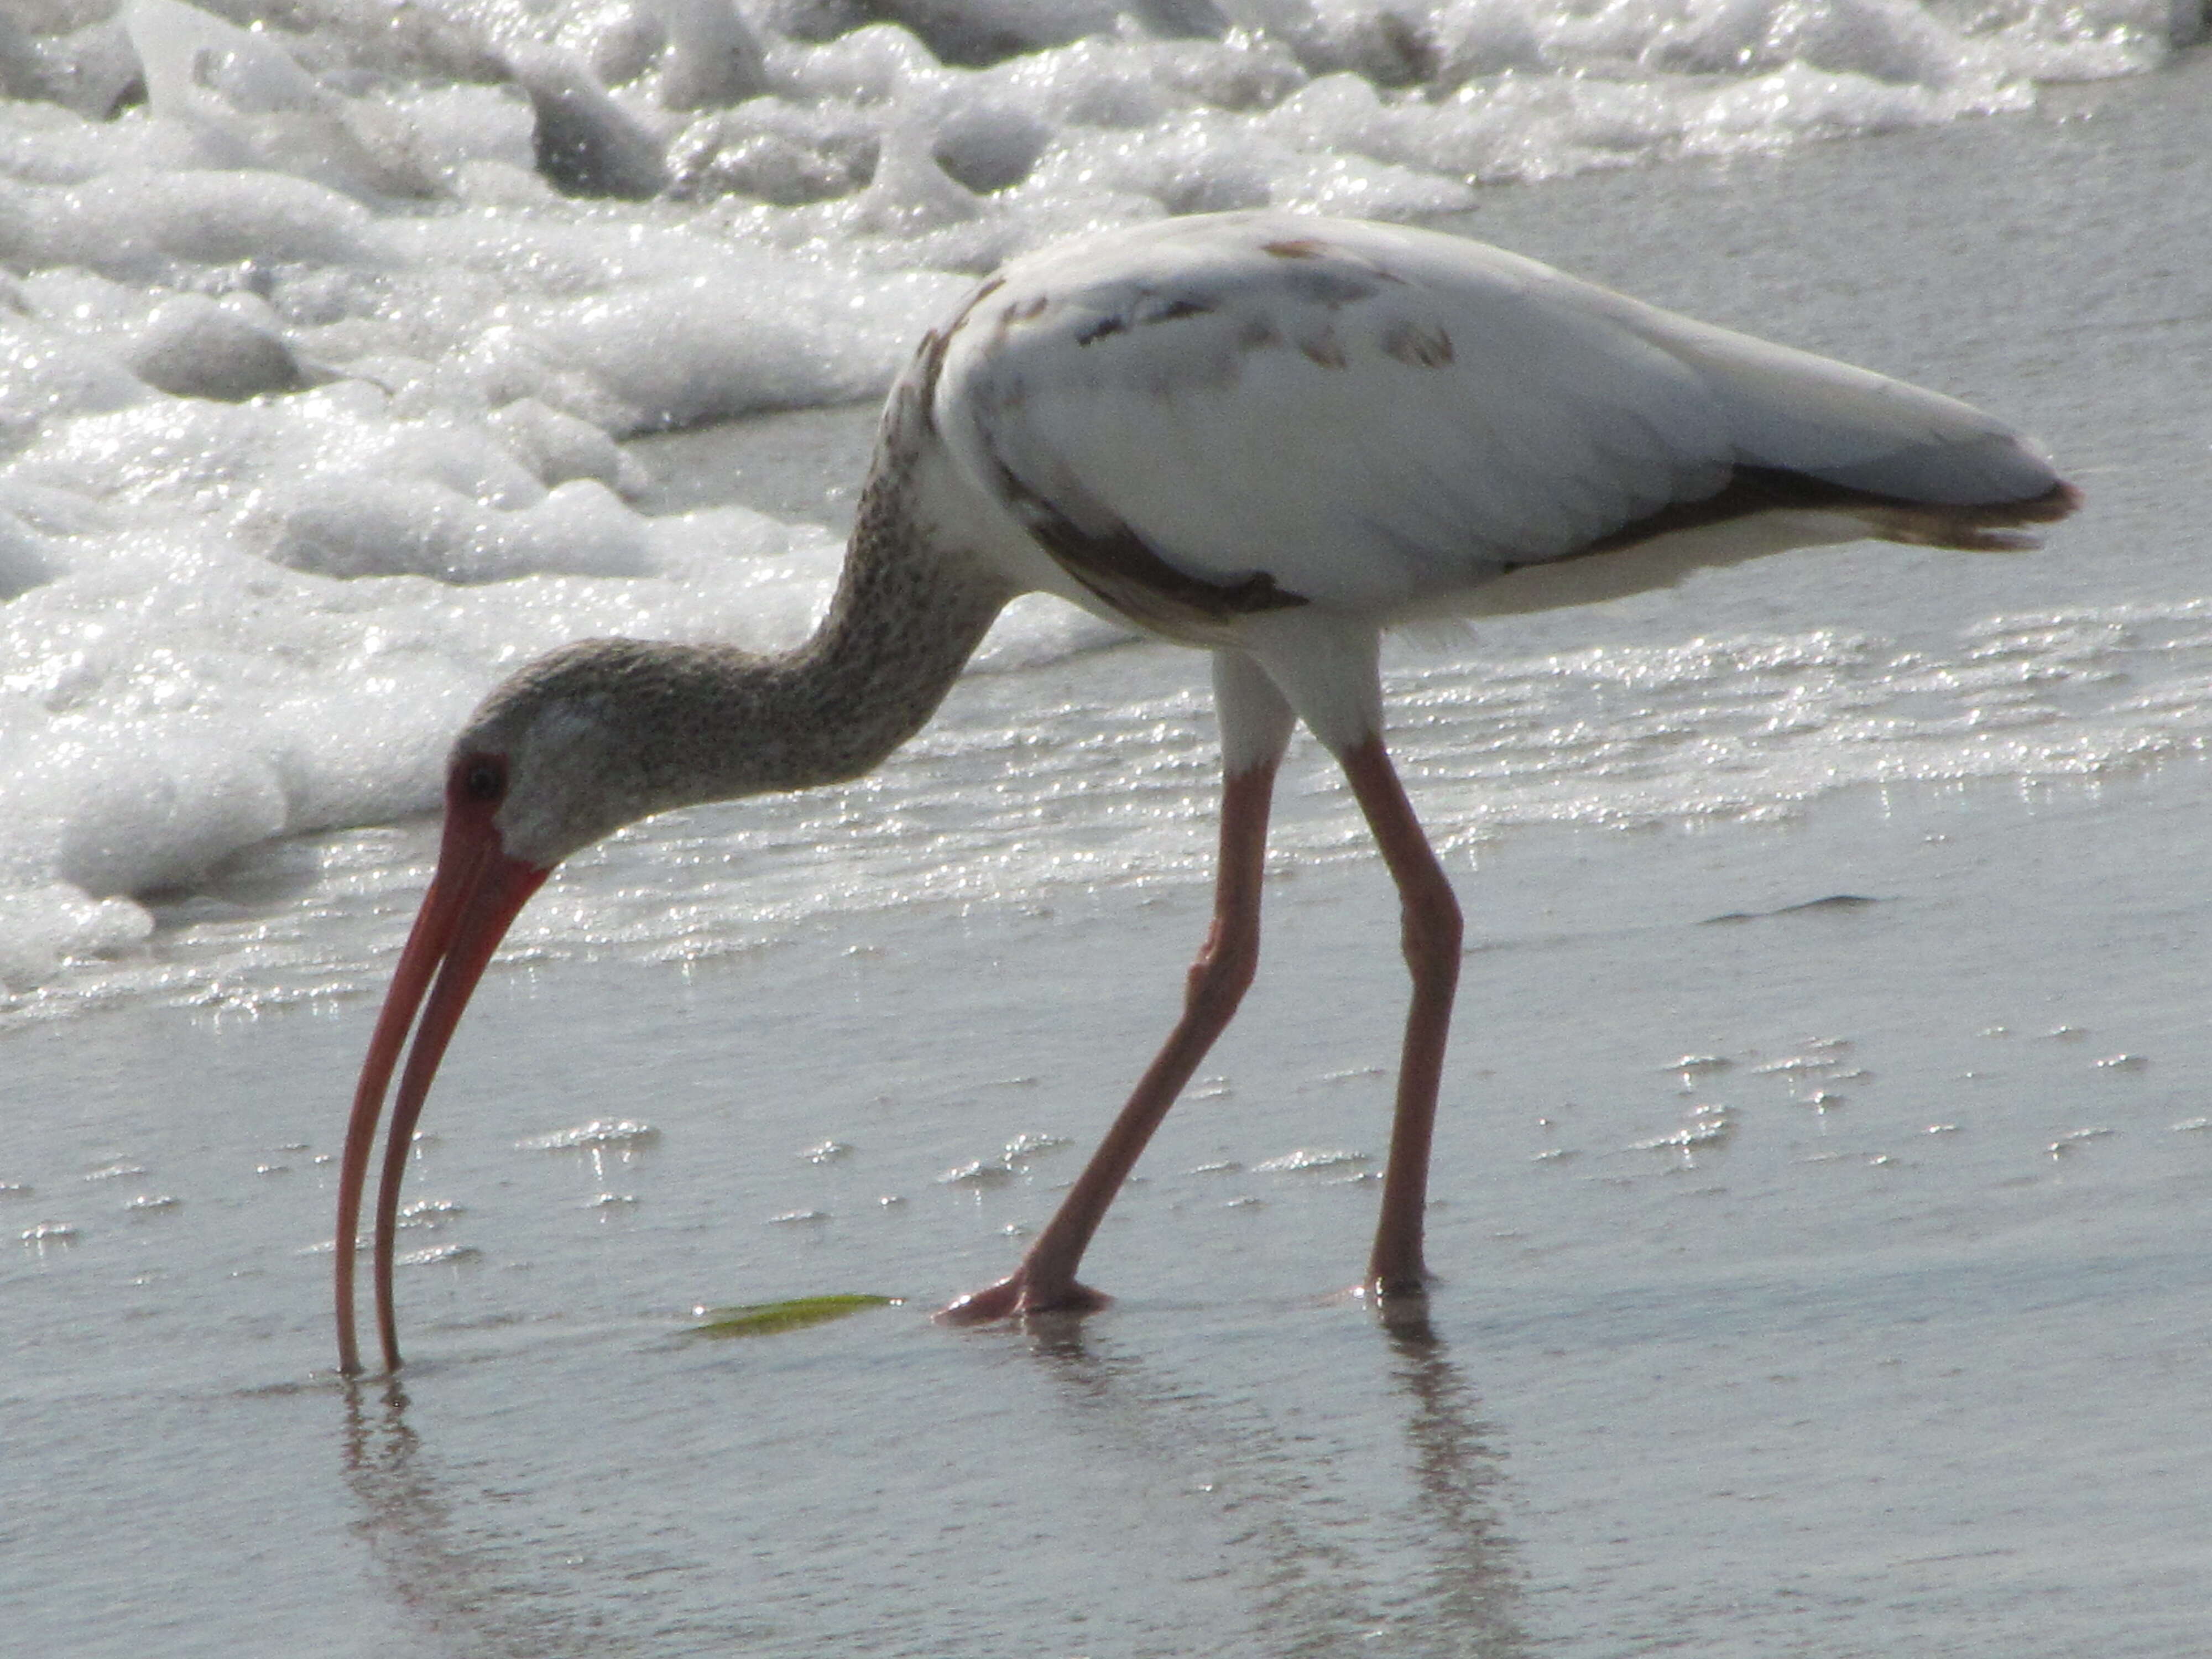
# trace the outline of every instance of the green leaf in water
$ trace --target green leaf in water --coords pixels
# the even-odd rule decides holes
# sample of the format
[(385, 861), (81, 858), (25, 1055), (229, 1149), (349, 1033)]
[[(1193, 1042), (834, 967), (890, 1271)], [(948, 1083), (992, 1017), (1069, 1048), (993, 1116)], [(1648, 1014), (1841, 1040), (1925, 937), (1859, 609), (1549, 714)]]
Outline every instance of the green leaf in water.
[(690, 1328), (693, 1334), (722, 1338), (776, 1334), (841, 1319), (866, 1310), (895, 1304), (897, 1298), (863, 1294), (830, 1294), (757, 1304), (694, 1310), (701, 1322)]

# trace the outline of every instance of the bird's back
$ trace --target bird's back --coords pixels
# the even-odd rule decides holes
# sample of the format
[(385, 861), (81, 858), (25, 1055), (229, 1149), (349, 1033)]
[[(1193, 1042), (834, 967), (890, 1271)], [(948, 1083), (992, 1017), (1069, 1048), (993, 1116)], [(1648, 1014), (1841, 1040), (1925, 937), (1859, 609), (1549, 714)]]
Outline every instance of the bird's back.
[[(1260, 212), (1176, 219), (1069, 243), (1014, 263), (977, 292), (935, 343), (932, 421), (964, 474), (1015, 517), (1091, 595), (1167, 632), (1233, 634), (1238, 616), (1307, 603), (1387, 623), (1425, 614), (1562, 603), (1674, 580), (1687, 568), (1789, 546), (1873, 535), (1960, 546), (2014, 545), (2009, 527), (2063, 515), (2074, 501), (2039, 450), (1998, 422), (1960, 402), (1837, 362), (1693, 322), (1468, 240), (1408, 228)], [(1520, 568), (1571, 560), (1584, 568), (1480, 591)]]

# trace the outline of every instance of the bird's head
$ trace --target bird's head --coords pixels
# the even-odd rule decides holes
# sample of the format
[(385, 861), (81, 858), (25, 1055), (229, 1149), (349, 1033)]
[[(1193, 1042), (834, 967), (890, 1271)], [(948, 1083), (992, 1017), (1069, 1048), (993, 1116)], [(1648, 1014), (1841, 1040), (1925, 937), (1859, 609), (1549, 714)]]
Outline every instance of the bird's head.
[(679, 647), (623, 640), (592, 640), (564, 648), (524, 668), (495, 690), (476, 710), (449, 750), (444, 801), (449, 838), (458, 824), (503, 854), (547, 872), (566, 858), (629, 823), (671, 805), (665, 780), (696, 772), (663, 751), (681, 723), (672, 710), (685, 702), (683, 671), (688, 653)]
[(682, 653), (620, 641), (595, 641), (566, 649), (527, 667), (491, 693), (455, 741), (447, 763), (442, 837), (434, 874), (399, 959), (357, 1084), (341, 1166), (337, 1254), (341, 1365), (349, 1374), (359, 1369), (352, 1309), (353, 1257), (367, 1176), (386, 1091), (414, 1029), (392, 1116), (376, 1212), (376, 1301), (386, 1364), (398, 1363), (390, 1281), (399, 1185), (412, 1135), (439, 1063), (480, 975), (520, 909), (562, 860), (629, 823), (672, 805), (667, 779), (684, 770), (683, 720), (671, 720), (663, 703), (697, 704), (671, 676)]

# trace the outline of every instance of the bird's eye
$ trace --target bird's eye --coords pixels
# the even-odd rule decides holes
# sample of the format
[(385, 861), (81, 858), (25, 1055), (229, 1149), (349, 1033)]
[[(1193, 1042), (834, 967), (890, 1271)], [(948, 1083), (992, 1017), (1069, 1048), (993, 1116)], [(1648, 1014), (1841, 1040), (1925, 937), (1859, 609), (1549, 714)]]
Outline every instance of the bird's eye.
[(497, 757), (477, 756), (466, 758), (459, 768), (459, 791), (465, 799), (481, 804), (495, 804), (503, 798), (507, 785), (505, 762)]

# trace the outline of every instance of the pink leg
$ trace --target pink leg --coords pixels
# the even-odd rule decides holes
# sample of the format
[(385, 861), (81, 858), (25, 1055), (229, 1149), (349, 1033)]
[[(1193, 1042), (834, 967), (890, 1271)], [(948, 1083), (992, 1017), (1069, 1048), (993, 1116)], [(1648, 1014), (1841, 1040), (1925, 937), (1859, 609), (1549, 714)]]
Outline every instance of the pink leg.
[[(1076, 1281), (1076, 1269), (1100, 1222), (1152, 1135), (1211, 1047), (1230, 1022), (1256, 971), (1266, 835), (1278, 757), (1226, 777), (1221, 815), (1214, 916), (1207, 939), (1188, 975), (1184, 1012), (1066, 1200), (1008, 1279), (951, 1303), (938, 1317), (951, 1322), (979, 1322), (1021, 1314), (1096, 1309), (1108, 1299)], [(1418, 1202), (1414, 1251), (1418, 1258)]]
[(1423, 1225), (1431, 1135), (1462, 950), (1462, 917), (1452, 889), (1419, 824), (1379, 736), (1343, 753), (1340, 761), (1401, 894), (1403, 951), (1413, 980), (1413, 996), (1406, 1030), (1378, 1228), (1364, 1288), (1376, 1297), (1419, 1293), (1427, 1279), (1423, 1255)]

